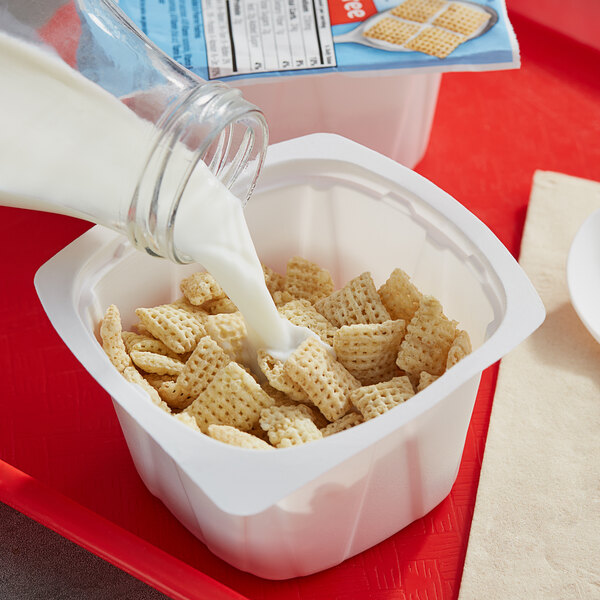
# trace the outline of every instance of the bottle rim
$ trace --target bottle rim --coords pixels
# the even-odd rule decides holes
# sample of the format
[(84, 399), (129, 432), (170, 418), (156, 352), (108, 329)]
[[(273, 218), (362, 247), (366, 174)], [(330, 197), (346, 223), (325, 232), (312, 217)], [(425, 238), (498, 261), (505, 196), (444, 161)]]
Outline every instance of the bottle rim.
[[(130, 203), (127, 218), (127, 234), (134, 245), (152, 255), (167, 258), (182, 265), (193, 262), (192, 258), (180, 254), (174, 244), (174, 227), (180, 202), (190, 178), (200, 161), (204, 162), (211, 172), (245, 204), (253, 191), (265, 158), (268, 141), (268, 127), (262, 111), (243, 98), (239, 90), (219, 82), (198, 84), (156, 121), (156, 133)], [(168, 208), (164, 206), (165, 174), (169, 172), (171, 177), (174, 168), (178, 182), (176, 191), (168, 201)], [(183, 145), (189, 149), (190, 161), (177, 166), (172, 159), (178, 146)]]

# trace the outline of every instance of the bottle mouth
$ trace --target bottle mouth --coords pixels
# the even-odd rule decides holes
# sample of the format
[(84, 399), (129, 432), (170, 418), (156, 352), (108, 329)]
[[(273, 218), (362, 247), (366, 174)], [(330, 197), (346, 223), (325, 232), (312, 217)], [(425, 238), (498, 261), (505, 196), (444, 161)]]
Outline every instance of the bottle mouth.
[(174, 245), (174, 225), (181, 199), (191, 176), (201, 160), (212, 174), (245, 205), (252, 193), (265, 158), (268, 139), (268, 128), (262, 112), (243, 98), (240, 91), (220, 83), (204, 83), (196, 86), (157, 120), (149, 154), (137, 184), (127, 215), (127, 233), (134, 246), (152, 255), (167, 258), (175, 262), (185, 264), (192, 262), (192, 258), (181, 254)]

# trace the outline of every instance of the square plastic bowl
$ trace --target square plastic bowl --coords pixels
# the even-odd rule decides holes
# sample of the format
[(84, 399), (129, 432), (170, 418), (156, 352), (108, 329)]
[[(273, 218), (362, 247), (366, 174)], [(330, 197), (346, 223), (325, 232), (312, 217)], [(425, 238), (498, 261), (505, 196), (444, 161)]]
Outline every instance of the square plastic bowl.
[(271, 146), (258, 186), (245, 211), (260, 259), (282, 272), (289, 257), (299, 254), (328, 268), (339, 286), (368, 269), (379, 286), (396, 266), (404, 269), (423, 292), (437, 296), (448, 315), (470, 333), (474, 351), (425, 390), (382, 416), (344, 432), (303, 446), (269, 452), (246, 450), (224, 444), (191, 430), (150, 403), (142, 389), (126, 381), (111, 365), (96, 338), (97, 326), (108, 304), (118, 304), (126, 327), (134, 323), (134, 309), (172, 300), (178, 296), (178, 281), (198, 266), (180, 266), (136, 252), (123, 237), (99, 226), (90, 230), (40, 268), (35, 281), (39, 297), (53, 325), (77, 358), (112, 398), (126, 440), (139, 473), (149, 490), (196, 536), (216, 554), (237, 568), (268, 578), (281, 579), (309, 574), (335, 565), (385, 539), (434, 508), (449, 493), (456, 478), (481, 372), (532, 333), (544, 319), (544, 308), (530, 281), (506, 249), (478, 219), (431, 182), (385, 157), (336, 135), (318, 134)]

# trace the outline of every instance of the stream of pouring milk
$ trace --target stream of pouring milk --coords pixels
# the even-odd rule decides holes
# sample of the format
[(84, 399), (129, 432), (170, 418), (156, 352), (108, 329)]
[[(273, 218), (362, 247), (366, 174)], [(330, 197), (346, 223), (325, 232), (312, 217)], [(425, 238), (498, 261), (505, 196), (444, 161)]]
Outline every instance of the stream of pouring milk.
[[(0, 204), (66, 214), (114, 228), (124, 222), (129, 200), (133, 196), (136, 180), (146, 160), (150, 141), (155, 135), (154, 126), (136, 115), (120, 101), (45, 50), (0, 33)], [(175, 245), (179, 252), (192, 258), (212, 274), (244, 316), (251, 346), (266, 348), (282, 359), (310, 334), (306, 329), (296, 327), (280, 316), (265, 285), (263, 272), (246, 224), (241, 203), (210, 172), (204, 163), (200, 163), (193, 173), (182, 197), (174, 230)], [(180, 147), (177, 152), (182, 160), (189, 160), (189, 151)], [(173, 179), (172, 188), (176, 189), (179, 181)]]

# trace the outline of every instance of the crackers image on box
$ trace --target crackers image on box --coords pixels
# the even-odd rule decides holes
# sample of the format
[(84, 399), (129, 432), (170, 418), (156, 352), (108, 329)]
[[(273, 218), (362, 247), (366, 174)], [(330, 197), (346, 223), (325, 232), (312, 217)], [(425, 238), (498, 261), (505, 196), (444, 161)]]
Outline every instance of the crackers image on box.
[(450, 1), (442, 0), (406, 0), (393, 8), (376, 14), (348, 33), (334, 37), (336, 43), (358, 43), (387, 51), (398, 52), (417, 51), (442, 59), (448, 56), (463, 43), (486, 33), (498, 20), (497, 12), (490, 7), (465, 0)]

